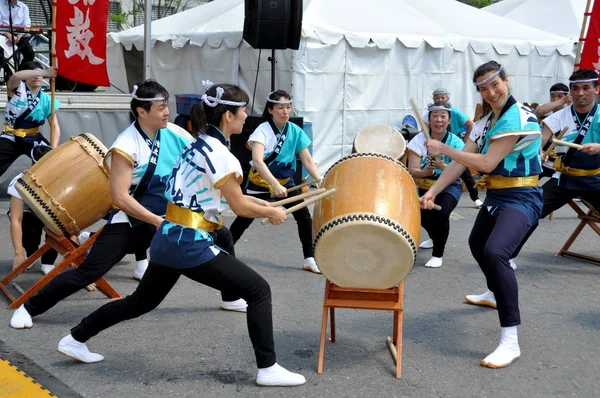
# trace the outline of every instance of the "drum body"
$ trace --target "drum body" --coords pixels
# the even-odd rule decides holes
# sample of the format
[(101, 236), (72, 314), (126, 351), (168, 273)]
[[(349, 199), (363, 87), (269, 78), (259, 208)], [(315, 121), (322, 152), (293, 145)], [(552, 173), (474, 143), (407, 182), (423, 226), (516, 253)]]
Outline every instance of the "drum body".
[(314, 210), (313, 229), (315, 240), (315, 258), (324, 276), (338, 286), (358, 288), (387, 289), (401, 282), (410, 272), (414, 264), (421, 226), (419, 199), (414, 181), (404, 166), (394, 159), (384, 155), (370, 154), (353, 154), (340, 160), (329, 169), (324, 179), (323, 187), (327, 189), (336, 188), (335, 193), (317, 203)]
[(109, 212), (112, 206), (108, 173), (103, 166), (103, 160), (107, 152), (106, 147), (90, 133), (84, 133), (71, 139), (49, 152), (29, 169), (25, 171), (23, 177), (17, 181), (16, 188), (24, 201), (51, 232), (60, 236), (78, 235), (80, 231), (98, 221)]
[(353, 153), (376, 153), (386, 155), (395, 159), (400, 160), (405, 156), (406, 142), (401, 133), (392, 127), (387, 125), (373, 125), (365, 127), (356, 136), (353, 143)]

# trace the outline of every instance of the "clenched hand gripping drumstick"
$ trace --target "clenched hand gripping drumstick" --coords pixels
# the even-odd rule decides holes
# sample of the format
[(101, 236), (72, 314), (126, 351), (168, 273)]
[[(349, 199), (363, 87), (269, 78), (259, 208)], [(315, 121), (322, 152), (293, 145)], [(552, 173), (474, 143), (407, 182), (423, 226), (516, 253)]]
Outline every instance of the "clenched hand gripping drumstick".
[(299, 201), (302, 199), (319, 194), (320, 194), (326, 191), (326, 189), (325, 188), (322, 188), (303, 194), (297, 196), (293, 196), (282, 200), (270, 203), (271, 207), (275, 207), (294, 202)]
[(553, 141), (557, 140), (560, 140), (569, 129), (569, 127), (565, 127), (560, 133), (558, 136), (554, 137), (555, 136), (554, 131), (553, 131), (547, 126), (546, 125), (552, 134), (552, 143), (548, 149), (544, 152), (544, 156), (549, 156), (552, 151), (557, 144), (562, 142), (563, 141), (555, 142)]
[(429, 132), (428, 124), (425, 123), (421, 116), (421, 115), (413, 98), (412, 97), (409, 101), (419, 123), (421, 130), (424, 134), (427, 140), (431, 139)]
[[(304, 201), (301, 203), (290, 208), (285, 211), (286, 214), (290, 214), (313, 203), (325, 198), (331, 195), (336, 192), (335, 187), (324, 192), (309, 199)], [(271, 219), (267, 218), (263, 220), (260, 222), (264, 225), (269, 224)], [(297, 200), (298, 198), (297, 196), (292, 199)]]
[(288, 193), (300, 189), (305, 186), (310, 185), (316, 185), (318, 184), (316, 181), (312, 180), (295, 186), (288, 189), (287, 190)]
[[(433, 210), (438, 210), (438, 211), (442, 210), (441, 206), (436, 204), (434, 204)], [(419, 197), (419, 201), (421, 204), (423, 199), (421, 197), (420, 199)]]

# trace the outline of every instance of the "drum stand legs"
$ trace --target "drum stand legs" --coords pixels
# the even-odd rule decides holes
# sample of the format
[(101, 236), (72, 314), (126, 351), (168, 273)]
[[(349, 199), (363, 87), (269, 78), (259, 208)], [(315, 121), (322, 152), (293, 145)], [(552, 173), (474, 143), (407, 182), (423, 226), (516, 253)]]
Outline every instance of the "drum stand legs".
[[(53, 234), (44, 227), (47, 237), (44, 245), (0, 281), (0, 289), (4, 292), (11, 302), (7, 309), (14, 309), (19, 307), (26, 301), (40, 290), (55, 277), (70, 265), (76, 267), (82, 264), (85, 259), (87, 252), (94, 242), (99, 234), (100, 230), (79, 246), (63, 236), (57, 236)], [(13, 296), (8, 288), (8, 284), (25, 270), (46, 252), (51, 249), (54, 249), (65, 258), (48, 273), (18, 297)], [(108, 298), (122, 298), (103, 277), (94, 283)]]
[(394, 311), (393, 333), (392, 337), (387, 336), (387, 344), (396, 363), (396, 378), (401, 378), (402, 338), (403, 294), (403, 281), (399, 286), (384, 290), (376, 289), (344, 288), (338, 287), (328, 280), (326, 280), (325, 295), (323, 305), (323, 311), (317, 372), (322, 374), (324, 362), (325, 343), (327, 328), (328, 313), (330, 320), (330, 330), (331, 336), (330, 341), (335, 343), (335, 308), (347, 308), (377, 310)]

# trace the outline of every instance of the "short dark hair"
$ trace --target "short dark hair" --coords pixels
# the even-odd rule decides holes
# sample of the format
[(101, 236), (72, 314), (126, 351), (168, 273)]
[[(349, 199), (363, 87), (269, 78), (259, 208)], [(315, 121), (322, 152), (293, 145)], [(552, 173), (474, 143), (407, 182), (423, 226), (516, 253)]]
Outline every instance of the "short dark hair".
[[(137, 89), (135, 95), (140, 98), (147, 98), (164, 97), (165, 101), (169, 99), (169, 94), (167, 90), (161, 85), (152, 79), (148, 79), (142, 83), (137, 84)], [(138, 106), (148, 112), (151, 108), (154, 101), (141, 101), (133, 98), (130, 103), (131, 110), (136, 118), (139, 116), (137, 110)]]
[(19, 65), (18, 71), (29, 70), (41, 69), (43, 70), (44, 68), (40, 62), (36, 61), (28, 61)]
[[(279, 101), (283, 98), (287, 98), (292, 99), (292, 96), (284, 90), (276, 90), (269, 95), (268, 98), (274, 101)], [(268, 110), (272, 110), (276, 104), (272, 102), (267, 101), (262, 116), (262, 121), (266, 121), (270, 120), (271, 116)]]
[(37, 145), (32, 148), (31, 153), (31, 158), (34, 163), (38, 162), (42, 157), (53, 149), (51, 146), (47, 145)]
[(570, 91), (568, 86), (562, 83), (557, 83), (553, 85), (552, 85), (549, 91), (550, 91), (550, 93), (557, 91), (563, 91), (567, 93)]
[[(598, 87), (598, 74), (593, 70), (584, 68), (576, 71), (569, 77), (569, 81), (585, 80), (596, 79), (592, 82), (594, 87)], [(572, 83), (570, 83), (569, 86), (572, 87)]]
[[(502, 69), (498, 76), (504, 81), (508, 80), (505, 71), (500, 64), (495, 61), (490, 61), (483, 64), (478, 67), (475, 71), (473, 77), (473, 83), (477, 83), (477, 79), (481, 77), (490, 72), (496, 72)], [(477, 85), (477, 90), (479, 93), (479, 88)]]
[[(222, 104), (218, 104), (214, 107), (208, 106), (204, 101), (200, 101), (193, 106), (190, 112), (190, 119), (192, 127), (192, 135), (197, 136), (205, 130), (209, 123), (218, 127), (224, 114), (228, 111), (235, 115), (241, 106), (235, 106)], [(230, 84), (214, 84), (206, 91), (206, 95), (210, 97), (216, 98), (217, 94), (217, 87), (223, 88), (222, 100), (237, 102), (243, 102), (248, 103), (249, 97), (247, 93), (239, 86)]]

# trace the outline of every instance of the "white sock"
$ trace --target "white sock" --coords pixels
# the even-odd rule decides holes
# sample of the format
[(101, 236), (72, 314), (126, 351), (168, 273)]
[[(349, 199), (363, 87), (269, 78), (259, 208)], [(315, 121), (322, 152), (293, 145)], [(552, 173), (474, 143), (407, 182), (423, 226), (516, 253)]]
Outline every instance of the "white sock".
[(87, 347), (85, 343), (77, 342), (70, 333), (69, 335), (60, 340), (58, 347), (58, 351), (63, 354), (80, 361), (86, 363), (93, 363), (102, 361), (104, 358), (102, 355), (90, 352)]
[(309, 257), (304, 259), (303, 268), (304, 270), (308, 270), (314, 272), (312, 273), (316, 273), (320, 274), (321, 272), (315, 261), (314, 257)]
[(220, 305), (220, 308), (224, 310), (240, 312), (247, 312), (247, 303), (244, 299), (240, 299), (233, 301), (222, 301)]
[(518, 269), (517, 268), (517, 265), (515, 261), (513, 260), (515, 259), (510, 259), (509, 262), (510, 267), (514, 270)]
[(305, 377), (299, 374), (290, 372), (276, 363), (275, 364), (267, 368), (258, 369), (257, 379), (256, 383), (261, 386), (298, 386), (306, 383)]
[(497, 307), (495, 296), (493, 292), (488, 289), (486, 292), (480, 295), (468, 295), (464, 297), (466, 301), (472, 304), (478, 305), (489, 306), (493, 308)]
[(54, 265), (52, 264), (42, 264), (41, 267), (41, 272), (45, 275), (49, 273), (54, 267)]
[(10, 326), (13, 328), (18, 329), (30, 328), (33, 326), (32, 317), (25, 308), (23, 303), (12, 315), (10, 322)]
[(443, 262), (443, 258), (441, 256), (440, 258), (432, 256), (430, 260), (425, 264), (425, 267), (432, 268), (437, 268), (441, 267)]
[(501, 327), (501, 335), (500, 342), (497, 348), (481, 362), (482, 366), (493, 368), (500, 368), (508, 366), (518, 358), (519, 358), (521, 353), (518, 342), (517, 326), (511, 327)]
[(141, 280), (148, 266), (148, 261), (149, 260), (146, 259), (142, 260), (136, 261), (136, 266), (134, 270), (133, 277), (134, 279)]

